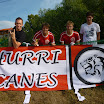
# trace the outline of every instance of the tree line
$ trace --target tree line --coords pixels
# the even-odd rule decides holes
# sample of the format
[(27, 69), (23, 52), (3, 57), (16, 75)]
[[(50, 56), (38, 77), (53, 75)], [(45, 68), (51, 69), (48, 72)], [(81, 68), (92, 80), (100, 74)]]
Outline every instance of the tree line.
[(93, 21), (99, 24), (101, 29), (101, 39), (104, 39), (104, 29), (103, 31), (104, 25), (104, 8), (103, 3), (104, 5), (104, 0), (89, 0), (91, 1), (85, 0), (63, 0), (60, 4), (56, 6), (53, 10), (49, 9), (44, 9), (43, 11), (41, 8), (37, 15), (33, 15), (35, 14), (28, 15), (28, 18), (26, 22), (25, 23), (24, 28), (23, 26), (25, 33), (26, 31), (26, 42), (27, 42), (31, 43), (34, 35), (37, 31), (41, 30), (42, 23), (46, 22), (50, 24), (50, 31), (54, 34), (55, 38), (56, 44), (59, 44), (60, 34), (64, 31), (66, 30), (66, 22), (69, 20), (73, 21), (75, 25), (74, 26), (74, 30), (78, 32), (80, 31), (81, 24), (85, 23), (86, 21), (86, 12), (88, 12), (89, 11), (94, 13), (94, 17)]

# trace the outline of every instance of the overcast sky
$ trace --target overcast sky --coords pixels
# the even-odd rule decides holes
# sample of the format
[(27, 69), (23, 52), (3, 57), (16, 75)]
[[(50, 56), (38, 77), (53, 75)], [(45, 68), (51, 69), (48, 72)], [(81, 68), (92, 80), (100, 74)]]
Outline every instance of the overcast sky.
[(24, 22), (24, 24), (27, 19), (28, 15), (33, 14), (35, 15), (38, 14), (38, 13), (41, 7), (41, 9), (46, 9), (51, 8), (49, 9), (54, 9), (56, 5), (60, 4), (62, 1), (63, 0), (0, 0), (0, 29), (2, 29), (9, 28), (14, 26), (14, 22), (17, 17), (19, 17), (23, 18)]

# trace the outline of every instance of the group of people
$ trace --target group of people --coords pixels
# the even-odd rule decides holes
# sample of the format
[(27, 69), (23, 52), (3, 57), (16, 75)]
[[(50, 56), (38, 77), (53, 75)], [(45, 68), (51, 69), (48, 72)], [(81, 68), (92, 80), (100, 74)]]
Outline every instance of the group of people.
[[(81, 25), (80, 34), (79, 36), (79, 33), (73, 30), (74, 26), (74, 23), (71, 21), (67, 21), (66, 26), (66, 31), (62, 32), (60, 36), (60, 42), (63, 46), (63, 44), (67, 44), (74, 45), (76, 43), (80, 44), (80, 41), (83, 42), (95, 41), (100, 40), (100, 28), (99, 24), (96, 23), (92, 21), (93, 19), (93, 13), (89, 12), (87, 12), (86, 16), (86, 20), (87, 22)], [(34, 35), (32, 44), (35, 46), (46, 45), (52, 45), (52, 46), (56, 45), (55, 43), (55, 39), (53, 34), (49, 31), (50, 25), (48, 23), (44, 23), (42, 26), (42, 30), (39, 31)], [(22, 29), (23, 23), (23, 19), (19, 17), (15, 20), (15, 27), (13, 28), (14, 29), (9, 31), (11, 36), (12, 42), (12, 46), (15, 48), (17, 48), (22, 45), (23, 41), (24, 43), (25, 41), (26, 36), (24, 31)], [(30, 91), (25, 91), (25, 94), (30, 94)]]
[[(82, 24), (80, 30), (80, 36), (79, 33), (73, 30), (74, 26), (74, 23), (71, 21), (67, 21), (66, 26), (66, 31), (62, 32), (60, 36), (60, 42), (62, 45), (67, 44), (74, 45), (76, 43), (80, 44), (80, 40), (82, 42), (88, 42), (100, 40), (100, 28), (99, 24), (96, 23), (92, 21), (93, 19), (93, 13), (89, 12), (87, 12), (86, 15), (86, 23)], [(52, 45), (52, 46), (56, 45), (55, 43), (55, 39), (53, 34), (49, 31), (50, 25), (47, 23), (43, 23), (42, 26), (42, 30), (39, 31), (34, 35), (32, 44), (35, 46), (46, 45)], [(15, 26), (12, 31), (10, 31), (11, 36), (12, 40), (12, 43), (14, 48), (18, 48), (25, 40), (26, 36), (23, 30), (22, 29), (23, 23), (23, 19), (19, 17), (18, 17), (15, 22)], [(95, 44), (98, 42), (93, 43)]]

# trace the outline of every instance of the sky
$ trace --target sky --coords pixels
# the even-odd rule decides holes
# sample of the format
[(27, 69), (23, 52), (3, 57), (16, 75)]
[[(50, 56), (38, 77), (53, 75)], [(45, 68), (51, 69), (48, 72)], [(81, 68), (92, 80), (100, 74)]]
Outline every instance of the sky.
[(56, 5), (60, 4), (62, 1), (63, 0), (0, 0), (0, 29), (10, 28), (14, 26), (15, 22), (14, 24), (16, 18), (19, 17), (21, 17), (23, 19), (24, 23), (27, 21), (28, 15), (32, 14), (34, 15), (38, 14), (39, 10), (42, 9), (42, 10), (45, 9), (49, 9), (47, 8), (53, 9), (57, 6)]

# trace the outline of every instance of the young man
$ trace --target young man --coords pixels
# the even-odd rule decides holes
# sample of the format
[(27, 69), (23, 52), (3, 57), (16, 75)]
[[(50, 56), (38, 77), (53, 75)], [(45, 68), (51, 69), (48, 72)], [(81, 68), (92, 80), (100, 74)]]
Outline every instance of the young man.
[[(93, 18), (93, 13), (89, 12), (86, 13), (86, 18), (87, 22), (81, 25), (80, 34), (82, 42), (87, 42), (100, 40), (100, 28), (99, 24), (98, 24), (94, 22), (92, 22)], [(94, 43), (85, 43), (88, 44), (93, 44), (94, 45), (98, 43), (96, 42)]]
[(67, 44), (74, 45), (76, 43), (78, 43), (79, 45), (80, 39), (79, 33), (73, 30), (74, 26), (74, 23), (72, 21), (68, 21), (66, 25), (66, 28), (67, 30), (61, 33), (60, 37), (60, 41), (63, 46), (63, 44)]
[(23, 19), (19, 17), (17, 19), (16, 17), (15, 24), (15, 28), (14, 26), (13, 30), (10, 31), (10, 34), (12, 39), (12, 43), (14, 48), (18, 48), (25, 40), (26, 35), (25, 34), (23, 30), (22, 29), (23, 23)]
[(54, 36), (49, 30), (50, 25), (47, 23), (43, 23), (42, 26), (42, 30), (39, 31), (34, 35), (33, 40), (33, 44), (34, 46), (43, 45), (49, 45), (50, 44), (54, 46), (55, 45), (55, 41)]
[[(13, 28), (13, 30), (9, 31), (12, 39), (12, 43), (14, 48), (17, 48), (22, 45), (21, 44), (25, 41), (26, 35), (25, 35), (25, 32), (22, 30), (22, 26), (23, 26), (23, 19), (19, 17), (18, 18), (16, 18), (16, 20), (15, 20), (15, 27)], [(26, 96), (25, 96), (24, 104), (27, 104), (27, 103), (25, 103), (25, 102), (28, 102), (29, 103), (29, 100), (31, 96), (30, 91), (29, 90), (25, 91), (25, 94)], [(28, 99), (26, 100), (26, 99)], [(28, 101), (27, 100), (28, 100)]]

